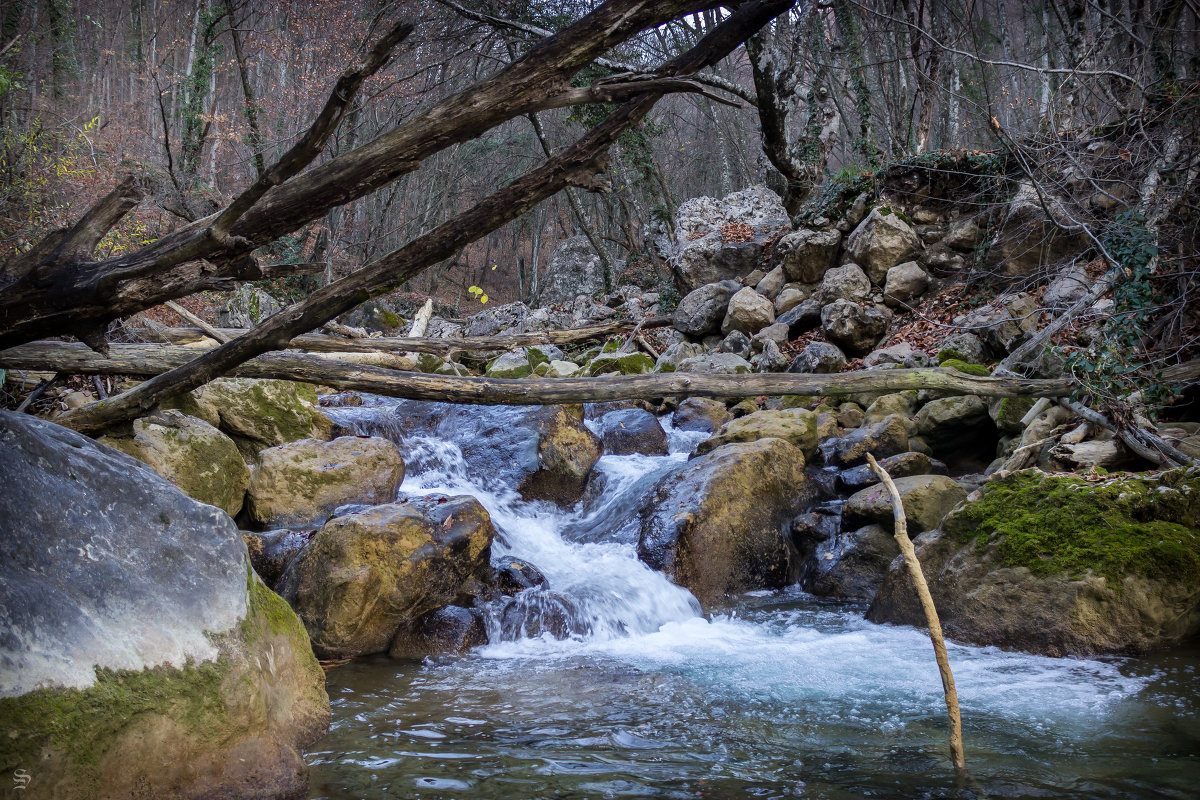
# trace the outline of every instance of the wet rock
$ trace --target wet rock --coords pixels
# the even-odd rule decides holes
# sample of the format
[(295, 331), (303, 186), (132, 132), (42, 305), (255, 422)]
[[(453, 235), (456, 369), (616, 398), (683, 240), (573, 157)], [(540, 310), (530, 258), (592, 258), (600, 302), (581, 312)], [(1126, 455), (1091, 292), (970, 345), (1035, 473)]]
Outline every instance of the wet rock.
[(807, 283), (818, 282), (833, 265), (842, 238), (838, 231), (801, 229), (786, 235), (780, 239), (776, 246), (777, 251), (782, 254), (782, 267), (790, 279)]
[(793, 409), (769, 410), (758, 411), (725, 423), (714, 436), (699, 443), (696, 450), (697, 455), (703, 455), (727, 444), (757, 441), (766, 438), (781, 439), (796, 447), (807, 457), (816, 452), (817, 441), (815, 412), (799, 408)]
[(846, 467), (853, 466), (865, 462), (868, 452), (878, 459), (908, 451), (908, 434), (904, 419), (898, 415), (891, 415), (880, 421), (860, 428), (839, 439), (832, 440), (826, 452), (826, 460), (830, 465)]
[(333, 518), (323, 526), (285, 571), (279, 583), (280, 593), (291, 603), (308, 629), (315, 653), (330, 658), (385, 652), (400, 628), (470, 592), (489, 578), (491, 545), (495, 532), (487, 512), (474, 498), (465, 497), (381, 505), (357, 513)]
[(889, 319), (888, 315), (875, 306), (855, 303), (845, 300), (838, 300), (821, 308), (821, 327), (827, 339), (838, 345), (849, 355), (866, 355), (886, 334)]
[(241, 531), (254, 570), (268, 587), (274, 588), (283, 572), (290, 563), (310, 540), (312, 531), (285, 529), (260, 532)]
[(887, 271), (884, 288), (884, 300), (889, 306), (900, 307), (904, 304), (908, 304), (920, 297), (928, 290), (930, 283), (929, 275), (915, 262), (911, 261), (897, 265)]
[(477, 609), (458, 606), (447, 606), (424, 615), (414, 626), (404, 627), (398, 631), (388, 650), (389, 656), (396, 659), (414, 660), (437, 655), (464, 655), (472, 649), (486, 645), (489, 640), (483, 614)]
[(640, 409), (627, 409), (610, 412), (600, 419), (601, 436), (605, 452), (614, 455), (643, 454), (648, 455), (665, 455), (669, 449), (666, 435), (654, 414)]
[[(1186, 641), (1200, 632), (1200, 590), (1195, 553), (1200, 542), (1200, 478), (1185, 470), (1092, 483), (1074, 476), (1055, 476), (1028, 469), (985, 484), (976, 498), (944, 520), (941, 531), (919, 538), (918, 553), (946, 635), (956, 640), (1057, 656), (1141, 652)], [(867, 614), (871, 621), (924, 626), (924, 618), (906, 570), (894, 564)]]
[[(680, 204), (676, 219), (676, 240), (669, 260), (681, 292), (689, 292), (708, 283), (744, 276), (753, 271), (765, 252), (768, 239), (775, 230), (791, 225), (780, 198), (765, 187), (753, 187), (718, 199), (707, 197), (694, 198)], [(749, 241), (727, 241), (721, 229), (730, 225), (748, 225), (751, 236)]]
[(546, 277), (539, 290), (538, 304), (542, 306), (570, 302), (579, 294), (592, 295), (603, 292), (605, 288), (602, 264), (599, 256), (584, 236), (576, 236), (562, 242), (555, 249), (546, 268)]
[(538, 637), (547, 635), (555, 639), (565, 639), (575, 636), (580, 637), (589, 633), (587, 625), (582, 621), (578, 605), (571, 596), (553, 591), (536, 591), (518, 595), (508, 599), (499, 615), (499, 625), (502, 638), (507, 641)]
[(737, 281), (727, 280), (708, 284), (696, 288), (681, 299), (673, 315), (673, 326), (679, 331), (691, 336), (701, 336), (719, 330), (726, 315), (730, 300), (734, 293), (741, 290)]
[(677, 371), (701, 374), (747, 374), (753, 371), (752, 365), (742, 357), (728, 353), (712, 353), (685, 359), (678, 364)]
[(731, 331), (740, 331), (748, 335), (753, 335), (763, 328), (773, 323), (775, 318), (773, 303), (749, 287), (745, 287), (735, 293), (731, 298), (721, 328), (722, 333), (727, 334)]
[(250, 518), (268, 527), (315, 523), (339, 506), (349, 503), (384, 503), (393, 501), (405, 473), (405, 466), (398, 449), (388, 440), (377, 437), (352, 437), (346, 436), (329, 442), (307, 439), (264, 450), (260, 455), (260, 464), (250, 480), (246, 506)]
[(829, 374), (839, 372), (843, 369), (846, 363), (846, 357), (837, 346), (827, 342), (813, 342), (807, 346), (792, 362), (788, 368), (788, 372), (795, 373), (806, 373)]
[[(897, 478), (928, 474), (945, 474), (946, 466), (923, 453), (911, 451), (879, 459), (880, 466), (884, 468), (892, 478)], [(838, 473), (837, 484), (841, 490), (853, 492), (876, 484), (880, 481), (868, 464), (864, 464)]]
[(812, 556), (806, 563), (806, 573), (801, 587), (818, 596), (865, 600), (873, 598), (884, 580), (890, 565), (900, 553), (899, 546), (890, 532), (880, 525), (872, 524), (854, 530), (841, 531), (817, 545)]
[(496, 573), (495, 582), (496, 587), (502, 594), (511, 595), (530, 589), (549, 587), (548, 581), (539, 569), (530, 562), (510, 556), (504, 556), (498, 562), (495, 569)]
[[(952, 479), (944, 475), (915, 475), (893, 479), (903, 504), (910, 536), (936, 528), (947, 513), (966, 498), (967, 492)], [(858, 522), (874, 522), (890, 525), (893, 520), (893, 511), (888, 490), (881, 484), (876, 484), (857, 492), (847, 499), (844, 514), (846, 520), (851, 524)]]
[(730, 417), (728, 410), (723, 402), (705, 398), (688, 398), (681, 402), (674, 414), (673, 424), (676, 429), (686, 431), (693, 431), (712, 432), (720, 428)]
[(898, 264), (912, 259), (923, 248), (920, 239), (909, 225), (895, 212), (885, 208), (876, 207), (848, 237), (846, 243), (846, 258), (862, 266), (873, 284), (880, 285), (884, 283), (888, 269)]
[(866, 299), (870, 293), (871, 285), (866, 273), (857, 264), (849, 263), (842, 266), (831, 269), (827, 272), (815, 296), (824, 304), (832, 303), (836, 300), (841, 299), (852, 301), (861, 301)]
[(251, 474), (233, 440), (206, 422), (174, 410), (165, 410), (135, 420), (132, 424), (132, 435), (127, 437), (109, 435), (98, 439), (101, 443), (119, 450), (144, 462), (194, 500), (219, 507), (232, 517), (240, 511)]
[(760, 588), (777, 588), (794, 579), (798, 568), (793, 547), (783, 528), (808, 500), (811, 493), (806, 484), (803, 453), (783, 440), (769, 438), (751, 442), (727, 445), (688, 462), (662, 479), (642, 508), (638, 555), (648, 565), (667, 574), (676, 583), (689, 589), (707, 609), (722, 601), (726, 595)]
[(253, 576), (237, 527), (222, 510), (191, 500), (141, 462), (59, 426), (25, 415), (0, 412), (0, 454), (7, 478), (0, 487), (0, 565), (0, 716), (5, 722), (4, 763), (27, 766), (34, 780), (17, 795), (33, 798), (221, 797), (243, 799), (304, 797), (308, 783), (299, 750), (314, 743), (328, 728), (329, 709), (321, 672), (295, 614)]
[(328, 439), (332, 429), (331, 420), (316, 409), (317, 400), (315, 388), (310, 384), (281, 380), (241, 378), (219, 378), (191, 392), (163, 403), (162, 408), (177, 408), (186, 414), (202, 419), (230, 436), (246, 458), (254, 458), (261, 449), (307, 438)]

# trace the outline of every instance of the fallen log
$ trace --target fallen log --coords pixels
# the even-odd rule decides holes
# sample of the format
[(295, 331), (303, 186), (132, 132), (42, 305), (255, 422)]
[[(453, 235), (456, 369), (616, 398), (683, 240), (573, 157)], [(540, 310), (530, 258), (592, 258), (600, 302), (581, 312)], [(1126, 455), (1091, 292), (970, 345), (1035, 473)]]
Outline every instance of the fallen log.
[[(347, 338), (317, 334), (302, 334), (292, 339), (287, 346), (291, 348), (319, 352), (372, 352), (383, 351), (427, 353), (449, 359), (456, 354), (466, 352), (495, 352), (542, 344), (565, 345), (576, 344), (604, 337), (627, 334), (638, 325), (630, 320), (614, 322), (567, 330), (521, 333), (504, 336), (448, 338), (400, 337)], [(134, 328), (131, 333), (149, 340), (180, 344), (196, 343), (212, 336), (197, 328)], [(672, 318), (667, 315), (645, 319), (641, 324), (641, 331), (672, 325)], [(232, 328), (215, 328), (216, 332), (231, 338), (247, 333), (246, 329)]]

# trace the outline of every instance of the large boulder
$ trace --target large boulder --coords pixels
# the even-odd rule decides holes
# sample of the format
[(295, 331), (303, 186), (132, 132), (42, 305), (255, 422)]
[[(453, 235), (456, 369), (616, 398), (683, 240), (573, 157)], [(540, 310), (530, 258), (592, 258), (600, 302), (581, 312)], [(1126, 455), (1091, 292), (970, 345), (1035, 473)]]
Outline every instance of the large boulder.
[[(400, 402), (369, 429), (388, 436), (429, 437), (455, 444), (461, 451), (469, 477), (493, 489), (510, 489), (515, 486), (526, 499), (569, 504), (579, 499), (595, 462), (602, 454), (602, 441), (583, 425), (583, 406), (479, 406), (413, 401)], [(418, 458), (415, 470), (420, 471), (420, 454), (406, 450), (409, 459)]]
[(1037, 331), (1040, 314), (1040, 306), (1034, 297), (1024, 292), (1005, 296), (987, 305), (954, 318), (954, 325), (980, 329), (984, 340), (995, 353), (1009, 353)]
[(821, 308), (821, 328), (827, 339), (841, 347), (847, 354), (860, 356), (868, 353), (886, 335), (889, 318), (888, 314), (875, 305), (855, 303), (844, 299), (839, 299)]
[(831, 268), (837, 255), (842, 236), (837, 230), (820, 230), (800, 229), (782, 237), (775, 248), (782, 254), (782, 266), (790, 280), (806, 283), (820, 282), (827, 271)]
[(468, 337), (485, 336), (494, 336), (511, 331), (519, 326), (531, 316), (531, 310), (524, 303), (516, 302), (508, 304), (486, 308), (466, 318), (462, 334)]
[[(944, 475), (914, 475), (894, 478), (894, 483), (901, 498), (905, 513), (908, 532), (912, 535), (931, 530), (938, 526), (947, 513), (966, 498), (967, 492), (954, 480)], [(883, 484), (875, 484), (857, 492), (847, 499), (844, 511), (845, 520), (850, 523), (881, 523), (890, 528), (893, 520), (893, 509), (889, 492)]]
[(489, 577), (491, 544), (496, 533), (487, 512), (475, 499), (467, 496), (382, 505), (330, 519), (289, 566), (280, 580), (279, 590), (302, 618), (318, 656), (339, 657), (385, 652), (401, 627), (415, 622), (425, 614), (472, 594)]
[[(949, 515), (939, 531), (919, 538), (917, 550), (946, 635), (957, 640), (1059, 656), (1140, 652), (1192, 639), (1200, 632), (1200, 473), (1194, 467), (1153, 475), (1124, 476), (1098, 482), (1069, 475), (1049, 475), (1030, 469), (985, 484), (976, 499)], [(868, 620), (924, 626), (924, 617), (906, 570), (894, 565), (868, 611)]]
[(315, 408), (317, 401), (315, 388), (311, 384), (280, 380), (241, 378), (219, 378), (183, 396), (164, 404), (201, 419), (218, 428), (231, 437), (245, 456), (253, 459), (261, 449), (307, 438), (328, 439), (332, 430), (331, 420)]
[(702, 336), (719, 330), (727, 312), (730, 300), (734, 293), (739, 291), (739, 284), (735, 281), (727, 280), (701, 286), (693, 290), (681, 299), (673, 315), (673, 326), (681, 332), (691, 336)]
[(615, 455), (641, 454), (650, 455), (665, 455), (668, 451), (668, 442), (666, 434), (654, 414), (639, 408), (629, 408), (610, 412), (601, 417), (598, 425), (605, 452)]
[(808, 458), (815, 453), (817, 446), (817, 413), (806, 409), (794, 408), (788, 409), (758, 411), (725, 423), (716, 434), (698, 444), (696, 451), (701, 456), (729, 443), (748, 442), (768, 438), (782, 439), (795, 446)]
[(936, 448), (952, 446), (965, 440), (970, 442), (978, 434), (989, 430), (994, 432), (994, 424), (989, 416), (987, 403), (974, 394), (935, 399), (922, 407), (917, 416), (917, 432), (927, 442)]
[(989, 262), (1003, 275), (1017, 277), (1031, 275), (1046, 265), (1055, 263), (1077, 252), (1086, 242), (1062, 199), (1048, 195), (1029, 181), (1021, 183), (1009, 204), (988, 251)]
[(831, 269), (827, 272), (815, 296), (821, 302), (827, 304), (839, 299), (854, 301), (863, 301), (869, 296), (871, 289), (871, 284), (865, 272), (857, 264), (849, 263), (842, 266)]
[(757, 589), (780, 587), (795, 579), (798, 565), (793, 546), (783, 530), (787, 522), (809, 499), (802, 451), (782, 440), (769, 438), (721, 447), (678, 468), (660, 480), (642, 510), (638, 555), (648, 565), (667, 574), (672, 581), (690, 590), (706, 608), (721, 602), (726, 595)]
[(320, 521), (337, 507), (346, 504), (379, 504), (393, 501), (405, 473), (405, 466), (398, 449), (391, 441), (378, 437), (345, 436), (326, 442), (313, 439), (302, 440), (261, 451), (259, 464), (251, 478), (247, 495), (247, 512), (253, 520), (268, 527), (309, 524)]
[(822, 446), (826, 460), (830, 465), (844, 467), (853, 466), (865, 462), (868, 453), (879, 459), (908, 451), (908, 429), (904, 418), (898, 414), (892, 414), (878, 422), (872, 423), (859, 428), (840, 438), (832, 440), (827, 444)]
[(34, 778), (17, 796), (33, 798), (292, 798), (305, 796), (307, 780), (299, 750), (314, 743), (328, 728), (329, 708), (321, 671), (297, 616), (253, 575), (238, 528), (222, 510), (190, 499), (141, 462), (59, 426), (26, 415), (0, 412), (0, 453), (6, 477), (0, 488), (0, 716), (4, 721), (0, 760), (7, 774), (24, 767)]
[(920, 239), (912, 228), (895, 212), (886, 208), (877, 207), (863, 220), (847, 238), (845, 255), (846, 259), (862, 266), (873, 284), (882, 285), (889, 269), (916, 256), (923, 249)]
[(721, 332), (727, 334), (733, 331), (739, 331), (747, 335), (753, 335), (763, 328), (773, 323), (775, 318), (773, 303), (749, 287), (744, 287), (735, 293), (730, 299), (725, 317), (721, 326)]
[(681, 204), (676, 215), (676, 240), (669, 259), (680, 293), (686, 293), (706, 284), (741, 277), (754, 270), (763, 256), (773, 233), (791, 224), (779, 197), (767, 188), (759, 186), (734, 193), (720, 200), (708, 197), (693, 198)]
[(562, 242), (554, 251), (546, 268), (546, 277), (540, 287), (538, 298), (540, 306), (572, 301), (579, 294), (594, 295), (606, 290), (601, 259), (585, 236), (576, 236)]
[(930, 281), (929, 275), (914, 261), (909, 261), (895, 266), (887, 271), (884, 286), (884, 301), (890, 306), (898, 306), (909, 303), (924, 294), (929, 287)]
[(250, 472), (233, 440), (208, 423), (175, 410), (165, 410), (137, 419), (132, 423), (130, 436), (108, 435), (99, 439), (101, 443), (119, 450), (144, 462), (190, 497), (201, 502), (216, 506), (235, 517), (241, 509), (250, 478)]
[(812, 342), (792, 361), (787, 371), (793, 373), (804, 373), (827, 374), (840, 372), (847, 363), (845, 355), (836, 345), (826, 342)]

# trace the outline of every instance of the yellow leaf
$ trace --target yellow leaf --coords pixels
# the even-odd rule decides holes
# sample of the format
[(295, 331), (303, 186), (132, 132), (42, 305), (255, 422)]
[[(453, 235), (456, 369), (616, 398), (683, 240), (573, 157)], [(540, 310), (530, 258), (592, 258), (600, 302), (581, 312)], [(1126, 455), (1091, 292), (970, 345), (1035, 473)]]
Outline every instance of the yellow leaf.
[(488, 301), (488, 295), (484, 294), (480, 297), (480, 302), (485, 305)]

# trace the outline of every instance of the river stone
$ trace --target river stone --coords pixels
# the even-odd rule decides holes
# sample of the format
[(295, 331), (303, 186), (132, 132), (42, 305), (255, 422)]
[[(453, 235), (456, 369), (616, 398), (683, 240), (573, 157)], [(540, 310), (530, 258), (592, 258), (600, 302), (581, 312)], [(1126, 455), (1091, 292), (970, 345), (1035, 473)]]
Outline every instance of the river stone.
[[(1128, 476), (1097, 482), (1070, 475), (1047, 475), (1036, 469), (1013, 473), (985, 484), (977, 498), (956, 510), (942, 524), (942, 530), (919, 539), (918, 553), (946, 635), (957, 640), (1056, 656), (1143, 652), (1192, 640), (1200, 629), (1200, 477), (1195, 468)], [(906, 571), (893, 566), (867, 614), (872, 621), (925, 626), (924, 618)]]
[(842, 299), (821, 307), (821, 328), (827, 339), (841, 347), (847, 354), (859, 356), (867, 354), (886, 334), (889, 316), (876, 306), (856, 303)]
[(749, 336), (774, 322), (775, 316), (773, 303), (750, 287), (743, 287), (731, 297), (721, 328), (722, 333), (727, 334), (734, 330), (742, 332)]
[(600, 433), (606, 454), (618, 455), (641, 454), (648, 455), (665, 455), (668, 451), (668, 443), (666, 435), (654, 414), (641, 409), (634, 408), (614, 411), (603, 416), (599, 421)]
[(820, 230), (800, 229), (781, 237), (776, 246), (776, 251), (782, 253), (782, 267), (792, 280), (807, 283), (814, 283), (822, 280), (824, 275), (833, 265), (841, 239), (841, 234), (835, 230)]
[(472, 497), (462, 496), (434, 501), (385, 504), (332, 519), (322, 527), (284, 573), (279, 583), (280, 593), (293, 605), (308, 630), (315, 651), (320, 657), (333, 658), (385, 652), (400, 628), (468, 593), (490, 576), (490, 549), (495, 533), (488, 512)]
[(796, 408), (790, 409), (757, 411), (725, 423), (715, 435), (699, 443), (696, 450), (696, 454), (703, 455), (729, 443), (749, 442), (767, 438), (781, 439), (795, 446), (806, 456), (814, 454), (817, 446), (816, 413), (809, 410)]
[(873, 284), (882, 285), (889, 269), (898, 264), (912, 259), (923, 248), (920, 239), (908, 224), (895, 212), (885, 208), (876, 207), (847, 238), (845, 253), (846, 259), (862, 266)]
[(854, 301), (861, 301), (867, 298), (871, 290), (871, 284), (865, 272), (857, 264), (850, 263), (831, 269), (827, 272), (815, 296), (823, 303), (827, 304), (839, 299)]
[(241, 510), (251, 474), (233, 440), (206, 422), (176, 410), (164, 410), (136, 420), (132, 424), (132, 437), (107, 435), (99, 439), (101, 443), (119, 450), (144, 462), (194, 500), (219, 507), (232, 517)]
[(917, 431), (920, 436), (936, 448), (942, 445), (950, 445), (970, 437), (976, 432), (993, 427), (986, 404), (981, 397), (972, 394), (938, 399), (930, 402), (921, 408), (917, 416)]
[(315, 523), (339, 506), (351, 503), (377, 504), (393, 501), (405, 473), (405, 466), (398, 449), (393, 443), (383, 438), (347, 436), (327, 442), (307, 439), (264, 450), (260, 455), (260, 464), (252, 476), (247, 496), (247, 510), (252, 519), (269, 527)]
[(798, 566), (793, 545), (783, 531), (786, 524), (810, 499), (802, 451), (782, 440), (770, 438), (727, 445), (684, 464), (661, 479), (640, 512), (641, 530), (638, 545), (639, 558), (694, 594), (706, 609), (722, 602), (726, 595), (750, 590), (780, 587), (795, 579)]
[(581, 235), (563, 241), (554, 251), (546, 268), (546, 274), (538, 294), (538, 304), (542, 306), (573, 301), (579, 294), (594, 295), (605, 291), (605, 283), (601, 259), (586, 237)]
[[(944, 474), (946, 470), (945, 465), (930, 458), (927, 454), (911, 451), (879, 459), (879, 463), (892, 478), (906, 477), (933, 473)], [(879, 480), (868, 463), (842, 471), (837, 478), (837, 484), (840, 489), (852, 492), (877, 484)]]
[(698, 431), (712, 433), (721, 427), (730, 417), (728, 410), (723, 402), (706, 398), (686, 398), (674, 412), (673, 425), (677, 430), (686, 431)]
[(740, 288), (736, 281), (727, 280), (699, 286), (681, 299), (673, 315), (673, 325), (678, 331), (691, 336), (702, 336), (717, 331), (725, 317), (730, 299)]
[(900, 553), (899, 546), (891, 532), (877, 524), (871, 524), (854, 530), (840, 531), (817, 545), (813, 553), (806, 561), (801, 586), (814, 595), (844, 599), (869, 600), (874, 597), (888, 572), (889, 566)]
[(790, 364), (787, 371), (791, 373), (806, 373), (827, 374), (840, 372), (846, 363), (846, 357), (836, 345), (826, 342), (813, 342), (807, 346)]
[(702, 374), (747, 374), (753, 371), (752, 365), (742, 357), (729, 353), (711, 353), (686, 359), (680, 362), (677, 368), (677, 372), (684, 372)]
[(907, 304), (923, 295), (928, 290), (930, 283), (929, 275), (914, 261), (909, 261), (895, 266), (888, 270), (886, 274), (884, 289), (884, 302), (890, 306), (897, 307)]
[[(914, 475), (893, 479), (903, 504), (910, 536), (934, 529), (948, 512), (966, 498), (967, 492), (957, 482), (945, 475)], [(858, 491), (847, 499), (843, 515), (848, 522), (875, 522), (889, 525), (893, 520), (893, 511), (887, 487), (880, 483)]]
[(310, 384), (283, 380), (240, 378), (219, 378), (179, 398), (164, 403), (163, 407), (175, 407), (187, 414), (197, 417), (220, 429), (232, 438), (244, 455), (253, 459), (261, 449), (307, 438), (328, 439), (332, 431), (332, 421), (316, 409), (317, 400), (315, 387)]
[(328, 729), (329, 709), (321, 672), (295, 614), (253, 575), (237, 527), (221, 509), (192, 500), (139, 461), (64, 428), (26, 415), (0, 411), (0, 453), (6, 479), (0, 487), (0, 678), (0, 715), (5, 725), (0, 761), (9, 770), (25, 764), (34, 780), (14, 797), (53, 798), (292, 798), (306, 795), (305, 767), (298, 751), (314, 743)]
[(549, 586), (549, 582), (541, 571), (535, 566), (529, 562), (512, 556), (503, 556), (497, 563), (495, 569), (495, 586), (502, 594), (511, 595), (530, 589), (545, 588)]
[(878, 459), (908, 451), (908, 431), (904, 419), (898, 415), (891, 415), (880, 421), (857, 429), (842, 438), (831, 441), (826, 452), (826, 460), (829, 465), (847, 467), (865, 462), (868, 452)]

